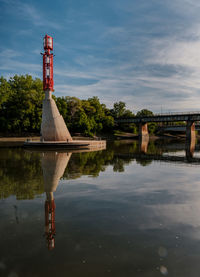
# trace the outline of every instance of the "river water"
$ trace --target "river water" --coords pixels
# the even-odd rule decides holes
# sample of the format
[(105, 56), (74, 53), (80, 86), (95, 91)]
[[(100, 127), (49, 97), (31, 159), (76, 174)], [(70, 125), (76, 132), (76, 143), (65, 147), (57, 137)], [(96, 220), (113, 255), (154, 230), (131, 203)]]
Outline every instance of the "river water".
[(150, 143), (146, 153), (141, 152), (140, 146), (134, 141), (116, 141), (108, 143), (107, 150), (82, 153), (71, 153), (64, 151), (35, 151), (18, 147), (0, 148), (0, 276), (19, 277), (53, 276), (86, 277), (100, 277), (104, 276), (119, 277), (140, 276), (149, 277), (164, 276), (199, 277), (200, 270), (200, 158), (198, 144), (193, 155), (185, 150), (184, 143), (173, 142), (167, 143), (160, 142)]

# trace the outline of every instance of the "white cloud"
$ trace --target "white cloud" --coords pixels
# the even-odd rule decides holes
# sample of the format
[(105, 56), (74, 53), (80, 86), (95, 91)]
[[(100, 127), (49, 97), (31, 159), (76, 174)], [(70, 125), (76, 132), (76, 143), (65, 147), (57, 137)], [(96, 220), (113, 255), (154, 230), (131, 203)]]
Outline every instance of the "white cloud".
[(50, 28), (56, 29), (58, 30), (62, 28), (62, 26), (51, 19), (47, 19), (47, 17), (43, 14), (31, 4), (30, 3), (28, 4), (18, 0), (0, 0), (6, 5), (7, 9), (6, 8), (7, 13), (11, 13), (16, 16), (20, 17), (20, 19), (28, 20), (29, 21), (36, 26), (47, 26)]
[[(17, 60), (15, 59), (21, 56), (23, 56), (23, 54), (17, 51), (11, 49), (7, 49), (0, 52), (1, 63), (0, 64), (0, 70), (5, 72), (4, 75), (5, 79), (6, 78), (10, 77), (16, 74), (30, 74), (34, 77), (38, 77), (40, 75), (38, 75), (41, 70), (41, 65)], [(1, 75), (1, 71), (0, 73)]]
[(164, 65), (168, 64), (172, 65), (176, 65), (195, 68), (200, 68), (200, 39), (196, 41), (189, 40), (181, 41), (179, 39), (171, 38), (170, 41), (167, 37), (167, 39), (154, 40), (152, 43), (152, 54), (151, 52), (152, 57), (146, 62), (151, 63), (156, 63)]
[(23, 62), (15, 61), (6, 61), (1, 65), (0, 66), (0, 70), (7, 70), (11, 71), (16, 73), (14, 74), (19, 74), (18, 70), (19, 72), (20, 68), (24, 73), (25, 74), (30, 74), (30, 73), (34, 75), (35, 77), (35, 72), (41, 71), (41, 66), (40, 66), (36, 64), (32, 64)]
[(198, 1), (194, 0), (173, 0), (175, 1), (168, 0), (169, 6), (176, 9), (176, 12), (181, 14), (185, 13), (186, 15), (197, 14), (199, 13), (200, 7), (200, 3)]
[(6, 49), (4, 50), (0, 53), (0, 57), (3, 59), (9, 59), (19, 56), (21, 56), (21, 52), (20, 54), (19, 52), (12, 49)]
[[(170, 32), (167, 24), (167, 17), (162, 23), (162, 14), (157, 13), (156, 18), (150, 13), (136, 19), (129, 19), (128, 23), (122, 22), (115, 26), (106, 26), (100, 22), (99, 26), (97, 20), (93, 25), (93, 34), (97, 28), (98, 35), (94, 39), (82, 45), (73, 45), (73, 41), (68, 48), (57, 42), (54, 44), (58, 52), (65, 51), (72, 61), (68, 61), (66, 56), (65, 60), (60, 63), (55, 64), (55, 87), (57, 95), (70, 95), (85, 98), (97, 95), (102, 101), (110, 106), (117, 101), (123, 101), (127, 103), (127, 107), (131, 109), (140, 109), (146, 107), (154, 111), (159, 111), (161, 105), (171, 110), (197, 110), (200, 105), (200, 32), (200, 25), (197, 18), (194, 18), (194, 22), (190, 21), (187, 28), (181, 25), (185, 18), (177, 19), (177, 26)], [(11, 50), (5, 50), (4, 53), (0, 53), (1, 59), (0, 69), (18, 73), (25, 72), (35, 75), (38, 74), (42, 77), (42, 65), (19, 61), (17, 55), (21, 54)], [(23, 1), (1, 0), (19, 16), (31, 21), (35, 26), (44, 26), (48, 23), (46, 18), (33, 5), (21, 2)], [(179, 13), (186, 16), (187, 7), (195, 5), (197, 11), (200, 5), (191, 0), (176, 0), (172, 2), (168, 0), (164, 4), (169, 9), (173, 10), (174, 14), (170, 14), (174, 19), (175, 14)], [(143, 19), (150, 23), (161, 20), (161, 24), (155, 24), (152, 29), (142, 25)], [(151, 3), (147, 3), (136, 6), (139, 13), (143, 11), (144, 5), (147, 11)], [(50, 22), (53, 28), (60, 28), (60, 24)], [(133, 7), (130, 0), (127, 12)], [(69, 19), (73, 21), (76, 16), (72, 14)], [(91, 22), (89, 21), (84, 23), (88, 26)], [(33, 50), (33, 53), (40, 52), (39, 50)], [(83, 18), (88, 18), (86, 13)], [(192, 9), (188, 11), (192, 14)], [(153, 35), (154, 32), (158, 35)]]

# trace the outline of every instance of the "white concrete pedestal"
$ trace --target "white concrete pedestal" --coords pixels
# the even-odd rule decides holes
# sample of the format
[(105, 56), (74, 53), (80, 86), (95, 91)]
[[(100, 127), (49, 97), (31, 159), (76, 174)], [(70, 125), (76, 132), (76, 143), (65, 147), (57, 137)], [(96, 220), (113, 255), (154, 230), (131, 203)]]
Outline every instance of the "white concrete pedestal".
[(46, 90), (45, 93), (45, 98), (43, 102), (42, 116), (41, 133), (41, 141), (65, 141), (69, 142), (73, 140), (68, 130), (63, 118), (60, 114), (57, 107), (55, 102), (52, 98), (52, 93), (50, 90)]

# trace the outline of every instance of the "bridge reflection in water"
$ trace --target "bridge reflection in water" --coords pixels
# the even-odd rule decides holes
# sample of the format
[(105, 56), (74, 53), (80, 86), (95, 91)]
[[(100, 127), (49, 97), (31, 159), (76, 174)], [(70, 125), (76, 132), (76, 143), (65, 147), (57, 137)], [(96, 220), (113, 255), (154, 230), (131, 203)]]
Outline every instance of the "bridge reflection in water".
[[(153, 144), (154, 145), (153, 141), (150, 142), (148, 137), (146, 137), (141, 140), (139, 140), (138, 147), (138, 151), (133, 152), (119, 153), (117, 150), (115, 153), (115, 157), (122, 158), (120, 159), (126, 158), (146, 160), (146, 161), (151, 160), (159, 161), (163, 162), (182, 163), (186, 163), (191, 165), (193, 164), (200, 165), (200, 158), (198, 157), (194, 157), (194, 154), (195, 150), (200, 150), (200, 146), (199, 144), (195, 145), (195, 140), (191, 140), (189, 144), (187, 141), (184, 143), (180, 143), (180, 141), (176, 141), (178, 142), (176, 143), (165, 144), (163, 141), (163, 144), (157, 144), (156, 147), (161, 152), (157, 151), (156, 153), (152, 153), (151, 148), (149, 152), (149, 145)], [(185, 156), (176, 153), (175, 155), (173, 154), (168, 154), (168, 150), (170, 152), (183, 151), (185, 152)]]
[[(192, 161), (192, 160), (194, 153), (195, 149), (196, 139), (195, 137), (192, 137), (190, 141), (187, 141), (186, 139), (185, 146), (185, 151), (186, 157), (188, 161)], [(148, 149), (149, 140), (149, 136), (144, 136), (139, 139), (139, 149), (140, 153), (145, 153), (143, 154), (147, 153)]]

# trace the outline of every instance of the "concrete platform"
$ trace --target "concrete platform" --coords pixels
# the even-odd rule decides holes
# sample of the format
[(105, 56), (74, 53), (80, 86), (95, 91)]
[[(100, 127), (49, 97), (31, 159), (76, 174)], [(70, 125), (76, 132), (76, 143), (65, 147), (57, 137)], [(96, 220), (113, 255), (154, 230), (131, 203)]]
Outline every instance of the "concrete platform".
[(106, 149), (106, 141), (104, 140), (74, 140), (72, 141), (67, 142), (65, 141), (27, 141), (24, 143), (24, 147), (32, 147), (49, 148), (47, 147), (54, 148), (73, 149), (94, 149), (92, 150), (99, 149)]

